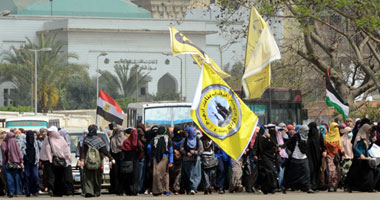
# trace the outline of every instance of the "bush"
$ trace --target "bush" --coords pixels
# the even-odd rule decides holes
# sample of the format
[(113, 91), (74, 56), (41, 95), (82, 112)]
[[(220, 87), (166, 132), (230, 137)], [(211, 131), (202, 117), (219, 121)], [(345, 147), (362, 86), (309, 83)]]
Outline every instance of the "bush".
[(8, 105), (10, 106), (5, 106), (0, 108), (0, 111), (4, 111), (17, 112), (30, 112), (31, 110), (31, 106), (20, 106), (16, 107), (12, 105)]

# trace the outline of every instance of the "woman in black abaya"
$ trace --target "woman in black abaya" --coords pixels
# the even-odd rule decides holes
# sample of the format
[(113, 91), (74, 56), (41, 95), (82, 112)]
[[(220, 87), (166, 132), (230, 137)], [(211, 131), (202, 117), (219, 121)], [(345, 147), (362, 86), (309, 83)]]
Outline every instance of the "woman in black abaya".
[(261, 189), (264, 194), (270, 193), (274, 193), (277, 187), (277, 172), (276, 168), (278, 160), (277, 159), (277, 140), (276, 135), (275, 126), (268, 125), (269, 132), (264, 133), (264, 129), (261, 128), (257, 137), (255, 143), (253, 151), (254, 158), (257, 164), (258, 169), (258, 173), (257, 184), (261, 186)]
[(320, 174), (321, 176), (322, 155), (324, 151), (325, 153), (325, 147), (323, 143), (323, 138), (320, 134), (317, 128), (317, 126), (315, 122), (311, 122), (308, 126), (309, 127), (309, 131), (307, 143), (307, 149), (306, 154), (308, 158), (309, 163), (310, 173), (311, 189), (315, 191), (319, 190), (321, 186), (321, 181)]

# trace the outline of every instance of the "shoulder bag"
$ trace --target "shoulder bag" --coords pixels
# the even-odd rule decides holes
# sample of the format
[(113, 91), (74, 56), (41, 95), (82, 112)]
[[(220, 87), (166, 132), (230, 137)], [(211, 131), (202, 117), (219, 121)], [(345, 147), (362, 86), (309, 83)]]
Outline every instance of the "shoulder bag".
[(66, 160), (64, 158), (60, 158), (56, 156), (55, 156), (52, 146), (50, 142), (50, 137), (48, 137), (48, 140), (51, 150), (53, 156), (52, 161), (52, 165), (56, 167), (66, 167)]

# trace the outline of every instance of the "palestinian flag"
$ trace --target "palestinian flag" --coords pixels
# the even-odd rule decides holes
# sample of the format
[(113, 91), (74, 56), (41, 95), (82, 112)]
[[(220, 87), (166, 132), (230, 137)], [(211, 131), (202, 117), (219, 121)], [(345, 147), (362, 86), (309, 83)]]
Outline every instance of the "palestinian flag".
[(349, 106), (347, 102), (341, 97), (330, 82), (329, 73), (327, 73), (326, 78), (326, 104), (331, 107), (334, 107), (337, 111), (343, 115), (345, 119), (348, 117), (349, 111)]
[(124, 117), (124, 113), (122, 109), (120, 107), (115, 100), (106, 93), (100, 89), (100, 91), (97, 103), (97, 110), (96, 114), (100, 115), (101, 116), (106, 120), (112, 122), (114, 122), (120, 125), (122, 125), (122, 124)]

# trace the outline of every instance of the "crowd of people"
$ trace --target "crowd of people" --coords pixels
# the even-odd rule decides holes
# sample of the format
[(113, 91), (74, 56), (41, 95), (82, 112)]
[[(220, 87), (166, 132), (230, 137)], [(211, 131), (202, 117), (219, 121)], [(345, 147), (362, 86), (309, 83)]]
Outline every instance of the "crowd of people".
[(231, 192), (272, 193), (299, 190), (309, 193), (320, 191), (336, 192), (340, 188), (348, 192), (356, 191), (369, 192), (380, 191), (380, 174), (379, 159), (375, 159), (380, 145), (380, 122), (372, 122), (366, 118), (354, 120), (349, 118), (343, 123), (334, 123), (318, 125), (313, 122), (306, 125), (275, 123), (257, 127), (253, 136), (241, 158), (237, 160), (232, 159), (215, 143), (206, 135), (194, 127), (182, 127), (176, 126), (172, 129), (164, 126), (154, 126), (147, 129), (141, 123), (135, 128), (125, 128), (116, 125), (112, 126), (109, 135), (109, 146), (99, 134), (97, 125), (90, 125), (78, 142), (76, 155), (78, 159), (77, 166), (71, 166), (70, 138), (67, 131), (53, 126), (39, 131), (17, 129), (0, 133), (1, 152), (0, 195), (11, 197), (22, 195), (29, 197), (45, 192), (52, 196), (74, 195), (72, 167), (80, 167), (81, 187), (82, 195), (86, 197), (96, 197), (101, 195), (101, 189), (104, 159), (110, 164), (110, 192), (114, 194), (134, 196), (139, 194), (166, 195), (188, 194), (193, 195), (200, 191), (206, 194)]

